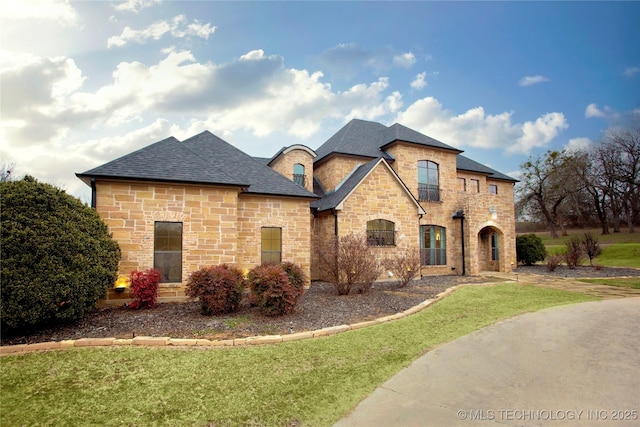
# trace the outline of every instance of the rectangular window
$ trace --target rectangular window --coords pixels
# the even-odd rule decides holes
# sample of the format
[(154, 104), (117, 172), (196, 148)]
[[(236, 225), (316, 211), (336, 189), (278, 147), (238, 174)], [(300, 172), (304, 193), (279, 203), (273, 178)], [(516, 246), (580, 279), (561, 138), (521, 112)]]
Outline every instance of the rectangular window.
[(161, 282), (173, 282), (178, 283), (182, 282), (182, 242), (183, 224), (180, 222), (155, 222), (154, 233), (154, 268), (160, 270), (161, 274)]
[(446, 265), (446, 228), (432, 225), (420, 226), (421, 252), (421, 265)]
[(458, 186), (458, 191), (462, 192), (466, 192), (466, 179), (464, 178), (457, 178)]
[(489, 187), (489, 193), (492, 194), (498, 194), (498, 190), (497, 185), (493, 184), (490, 184)]
[(282, 229), (275, 227), (263, 227), (261, 230), (261, 264), (270, 263), (281, 263), (282, 241)]
[(480, 181), (476, 179), (470, 179), (470, 191), (476, 193), (480, 193)]

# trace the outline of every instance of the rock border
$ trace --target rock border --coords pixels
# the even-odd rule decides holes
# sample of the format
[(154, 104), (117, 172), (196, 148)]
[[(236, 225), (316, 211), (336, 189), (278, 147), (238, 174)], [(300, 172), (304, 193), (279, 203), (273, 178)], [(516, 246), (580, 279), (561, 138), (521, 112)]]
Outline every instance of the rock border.
[(300, 332), (287, 335), (274, 335), (256, 336), (224, 340), (190, 339), (163, 337), (137, 336), (131, 339), (103, 338), (82, 338), (75, 340), (66, 340), (4, 346), (0, 346), (0, 357), (11, 355), (19, 355), (41, 351), (62, 350), (71, 348), (92, 347), (144, 346), (149, 347), (214, 347), (260, 345), (294, 341), (323, 337), (385, 323), (403, 318), (421, 311), (463, 286), (472, 286), (485, 285), (486, 283), (472, 283), (453, 286), (438, 294), (432, 299), (428, 299), (404, 311), (372, 320), (323, 328), (317, 330)]

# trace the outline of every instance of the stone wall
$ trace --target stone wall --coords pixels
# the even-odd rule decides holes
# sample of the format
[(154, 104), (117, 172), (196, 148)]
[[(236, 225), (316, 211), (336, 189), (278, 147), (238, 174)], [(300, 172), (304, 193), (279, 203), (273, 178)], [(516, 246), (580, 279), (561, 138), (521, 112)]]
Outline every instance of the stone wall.
[(286, 150), (271, 163), (271, 168), (290, 180), (293, 180), (293, 172), (295, 164), (300, 164), (304, 166), (305, 176), (305, 184), (304, 186), (308, 191), (313, 192), (313, 157), (309, 152), (302, 149), (293, 149), (289, 151)]

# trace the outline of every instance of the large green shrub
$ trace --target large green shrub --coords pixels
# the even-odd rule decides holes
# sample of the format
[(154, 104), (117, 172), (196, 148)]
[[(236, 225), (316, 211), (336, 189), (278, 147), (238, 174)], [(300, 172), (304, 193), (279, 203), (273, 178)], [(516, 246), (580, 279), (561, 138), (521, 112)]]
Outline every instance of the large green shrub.
[(534, 264), (539, 261), (543, 261), (546, 256), (546, 249), (541, 238), (535, 234), (532, 233), (516, 236), (516, 243), (517, 261), (529, 266)]
[(56, 187), (38, 182), (29, 176), (20, 181), (0, 182), (1, 217), (1, 262), (2, 284), (0, 294), (2, 332), (27, 328), (36, 328), (51, 323), (78, 319), (95, 309), (97, 302), (116, 281), (118, 265), (121, 256), (118, 244), (111, 237), (105, 224), (95, 211)]
[(257, 266), (250, 271), (247, 278), (250, 288), (252, 298), (254, 302), (261, 310), (263, 314), (271, 316), (284, 315), (292, 313), (295, 308), (301, 293), (297, 288), (290, 283), (289, 277), (282, 265), (274, 263), (269, 263)]
[(193, 272), (188, 279), (186, 286), (186, 294), (193, 298), (199, 298), (201, 306), (201, 314), (210, 315), (232, 313), (239, 309), (246, 283), (242, 272), (239, 268), (229, 265), (223, 264), (215, 266), (205, 267)]

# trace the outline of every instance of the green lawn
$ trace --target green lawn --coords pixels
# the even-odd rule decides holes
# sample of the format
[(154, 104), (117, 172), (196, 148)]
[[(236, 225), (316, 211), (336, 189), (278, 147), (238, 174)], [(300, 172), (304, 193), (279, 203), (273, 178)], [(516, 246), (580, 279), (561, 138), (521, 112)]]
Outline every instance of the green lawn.
[[(618, 233), (612, 233), (608, 235), (601, 235), (600, 229), (589, 229), (587, 230), (568, 230), (568, 236), (564, 236), (552, 239), (549, 232), (544, 232), (534, 233), (540, 236), (545, 246), (548, 255), (553, 255), (562, 254), (566, 248), (565, 244), (573, 235), (583, 239), (585, 233), (589, 232), (597, 238), (602, 250), (602, 254), (594, 259), (594, 264), (611, 267), (627, 267), (640, 268), (640, 232), (630, 234), (625, 231)], [(588, 259), (582, 263), (588, 265)]]
[(635, 277), (631, 278), (620, 278), (606, 279), (602, 278), (594, 279), (580, 279), (581, 282), (602, 284), (612, 286), (629, 288), (640, 289), (640, 277)]
[(285, 426), (294, 421), (305, 426), (328, 426), (336, 421), (379, 385), (431, 348), (511, 316), (556, 305), (580, 302), (595, 299), (583, 294), (512, 284), (462, 288), (430, 308), (402, 320), (324, 338), (265, 346), (207, 349), (128, 348), (78, 349), (4, 357), (0, 361), (0, 424), (5, 425), (210, 425), (223, 426), (246, 425)]

